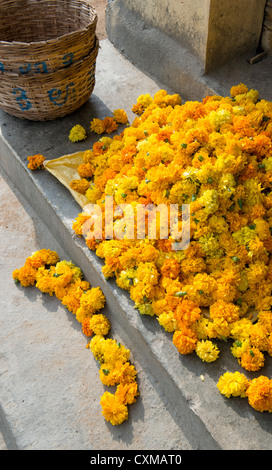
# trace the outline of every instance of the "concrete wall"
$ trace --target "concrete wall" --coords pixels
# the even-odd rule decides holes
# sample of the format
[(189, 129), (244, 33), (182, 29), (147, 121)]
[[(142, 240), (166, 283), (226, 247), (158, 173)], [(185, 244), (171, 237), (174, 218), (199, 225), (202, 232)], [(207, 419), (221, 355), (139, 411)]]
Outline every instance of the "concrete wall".
[(266, 0), (210, 0), (209, 20), (207, 34), (205, 69), (207, 71), (214, 69), (236, 57), (246, 54), (255, 53), (260, 41)]
[(246, 62), (245, 54), (250, 58), (255, 55), (260, 41), (266, 0), (109, 0), (106, 11), (106, 27), (108, 38), (119, 51), (133, 63), (160, 83), (167, 85), (170, 89), (175, 90), (185, 97), (194, 96), (197, 100), (212, 92), (212, 84), (207, 85), (207, 77), (223, 66), (236, 59), (241, 57), (241, 63)]
[(116, 4), (121, 3), (138, 17), (143, 19), (148, 27), (156, 28), (183, 45), (193, 52), (204, 61), (206, 54), (206, 47), (209, 18), (209, 10), (210, 0), (143, 0), (126, 0), (121, 2), (115, 1)]

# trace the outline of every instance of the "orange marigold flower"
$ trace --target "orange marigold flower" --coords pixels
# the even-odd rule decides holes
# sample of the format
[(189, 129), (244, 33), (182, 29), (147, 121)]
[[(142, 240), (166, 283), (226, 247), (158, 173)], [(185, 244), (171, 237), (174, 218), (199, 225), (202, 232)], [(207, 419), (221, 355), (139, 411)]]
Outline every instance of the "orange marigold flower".
[(85, 318), (82, 323), (82, 331), (85, 336), (89, 337), (93, 335), (93, 331), (90, 327), (90, 318)]
[(107, 117), (102, 120), (104, 121), (102, 121), (105, 128), (105, 132), (109, 134), (113, 132), (117, 129), (118, 125), (114, 118), (110, 117)]
[(243, 353), (239, 361), (242, 367), (247, 370), (250, 371), (257, 371), (263, 367), (264, 365), (264, 355), (258, 348), (254, 347), (252, 347)]
[(84, 178), (80, 179), (72, 180), (70, 184), (70, 188), (81, 194), (85, 194), (88, 189), (90, 185), (90, 183), (87, 179)]
[(127, 114), (123, 109), (115, 109), (113, 115), (113, 119), (119, 124), (123, 124), (127, 123), (128, 119)]
[(178, 330), (175, 331), (173, 337), (173, 343), (181, 354), (190, 354), (196, 349), (197, 339), (195, 332), (188, 328), (184, 327), (182, 329)]
[(187, 299), (180, 301), (174, 313), (174, 316), (180, 328), (184, 325), (188, 327), (200, 319), (201, 314), (201, 310), (196, 303), (191, 300)]
[(29, 169), (34, 171), (35, 170), (39, 170), (44, 169), (44, 165), (43, 164), (45, 160), (45, 158), (44, 156), (40, 154), (38, 154), (31, 156), (27, 157), (28, 161), (29, 161), (28, 166)]
[(247, 395), (249, 404), (256, 410), (262, 412), (267, 411), (272, 412), (272, 380), (265, 376), (261, 376), (256, 378), (251, 381), (247, 390)]
[(179, 276), (180, 270), (180, 265), (178, 261), (170, 258), (165, 260), (161, 269), (161, 274), (166, 277), (173, 278), (171, 279), (175, 279)]
[(83, 178), (90, 178), (93, 176), (94, 170), (94, 166), (90, 163), (82, 163), (82, 164), (78, 166), (77, 171), (80, 177)]
[(217, 302), (213, 303), (210, 307), (210, 315), (212, 319), (220, 318), (224, 319), (228, 322), (234, 322), (238, 320), (239, 318), (239, 307), (236, 305), (232, 303), (223, 301), (224, 300), (218, 300)]

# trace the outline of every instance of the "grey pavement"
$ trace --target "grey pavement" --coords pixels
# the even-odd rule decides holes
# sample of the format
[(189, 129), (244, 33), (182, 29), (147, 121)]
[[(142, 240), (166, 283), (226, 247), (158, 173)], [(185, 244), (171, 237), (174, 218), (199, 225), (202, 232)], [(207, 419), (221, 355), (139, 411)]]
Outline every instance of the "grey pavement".
[[(47, 172), (30, 172), (27, 168), (27, 156), (40, 152), (49, 159), (88, 148), (97, 140), (91, 134), (86, 141), (76, 144), (69, 142), (68, 135), (71, 127), (77, 123), (87, 127), (93, 117), (105, 117), (115, 109), (124, 108), (132, 119), (131, 107), (141, 93), (153, 94), (164, 86), (141, 72), (123, 57), (108, 40), (102, 40), (97, 62), (95, 89), (90, 99), (80, 110), (64, 118), (44, 123), (21, 120), (0, 111), (1, 220), (0, 229), (1, 238), (0, 355), (1, 378), (0, 387), (0, 427), (2, 435), (0, 449), (39, 450), (143, 449), (154, 450), (266, 450), (272, 448), (271, 415), (254, 411), (244, 399), (227, 400), (219, 394), (216, 384), (221, 374), (228, 370), (238, 370), (237, 361), (231, 356), (228, 344), (220, 344), (221, 356), (214, 364), (204, 364), (194, 356), (180, 356), (168, 335), (153, 318), (140, 316), (125, 292), (120, 290), (113, 281), (105, 282), (101, 272), (102, 263), (86, 246), (84, 241), (75, 237), (72, 230), (72, 222), (81, 210), (68, 191)], [(117, 428), (104, 421), (99, 402), (105, 388), (100, 382), (97, 363), (86, 346), (86, 340), (74, 316), (61, 306), (57, 299), (40, 293), (35, 287), (23, 288), (13, 283), (12, 271), (23, 264), (29, 254), (39, 248), (55, 249), (63, 259), (70, 259), (81, 268), (86, 279), (93, 285), (101, 287), (107, 299), (105, 312), (112, 324), (111, 335), (131, 350), (131, 359), (138, 372), (140, 395), (136, 403), (129, 406), (129, 419)], [(262, 372), (270, 377), (272, 368), (269, 361)]]

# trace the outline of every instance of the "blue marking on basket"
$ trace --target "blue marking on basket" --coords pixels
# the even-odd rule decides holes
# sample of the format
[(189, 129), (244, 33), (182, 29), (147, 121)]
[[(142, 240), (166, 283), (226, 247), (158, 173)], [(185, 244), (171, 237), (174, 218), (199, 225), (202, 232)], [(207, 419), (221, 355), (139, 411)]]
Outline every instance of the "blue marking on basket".
[(19, 73), (22, 74), (26, 74), (34, 69), (34, 72), (37, 73), (48, 73), (47, 65), (45, 61), (41, 61), (43, 62), (38, 62), (33, 64), (33, 67), (31, 63), (24, 64), (19, 67)]
[(71, 52), (66, 54), (63, 57), (63, 64), (64, 66), (68, 66), (73, 63), (74, 53)]
[(64, 96), (63, 95), (63, 90), (55, 88), (53, 88), (47, 91), (50, 100), (57, 106), (63, 106), (67, 101), (69, 94), (73, 97), (75, 93), (75, 88), (70, 87), (74, 87), (74, 83), (70, 81), (70, 83), (66, 85), (66, 92)]
[(1, 61), (0, 63), (0, 71), (4, 71), (5, 70), (4, 65)]
[[(16, 97), (16, 100), (20, 108), (24, 111), (29, 110), (32, 106), (32, 105), (28, 98), (25, 90), (21, 88), (15, 88), (14, 87), (13, 92)], [(16, 93), (20, 93), (20, 95), (19, 95)]]

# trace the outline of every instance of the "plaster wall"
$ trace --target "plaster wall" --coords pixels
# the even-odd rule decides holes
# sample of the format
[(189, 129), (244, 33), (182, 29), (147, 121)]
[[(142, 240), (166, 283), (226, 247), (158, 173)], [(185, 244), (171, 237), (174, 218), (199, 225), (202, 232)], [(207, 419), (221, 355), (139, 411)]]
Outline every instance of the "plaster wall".
[(186, 47), (204, 61), (206, 56), (206, 47), (208, 32), (210, 0), (143, 0), (115, 0), (114, 3), (123, 5), (137, 16), (146, 22), (146, 26), (156, 28)]

